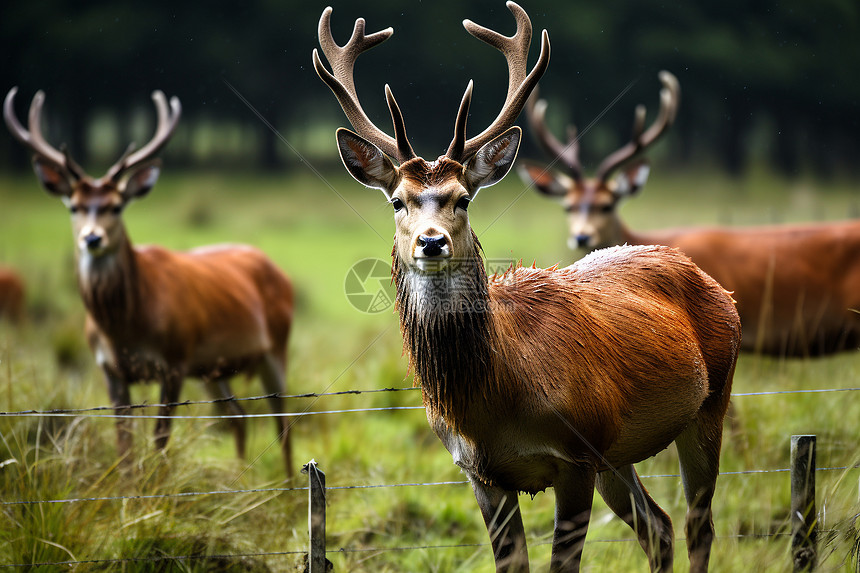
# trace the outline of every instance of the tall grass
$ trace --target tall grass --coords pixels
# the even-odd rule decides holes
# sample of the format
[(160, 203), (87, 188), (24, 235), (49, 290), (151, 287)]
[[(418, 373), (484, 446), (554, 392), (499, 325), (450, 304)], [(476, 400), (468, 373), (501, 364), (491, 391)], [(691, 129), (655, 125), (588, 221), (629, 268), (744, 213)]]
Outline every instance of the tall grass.
[[(92, 560), (76, 570), (300, 571), (307, 527), (306, 492), (271, 490), (304, 486), (301, 478), (285, 482), (269, 419), (251, 421), (248, 461), (235, 460), (232, 440), (223, 425), (205, 420), (178, 420), (166, 451), (152, 449), (152, 420), (136, 420), (134, 463), (122, 464), (116, 459), (114, 421), (82, 414), (73, 418), (0, 417), (0, 509), (0, 566)], [(390, 209), (377, 192), (360, 188), (340, 173), (327, 175), (327, 184), (304, 172), (271, 177), (166, 172), (151, 196), (128, 208), (125, 218), (133, 241), (182, 248), (217, 242), (247, 242), (263, 248), (294, 280), (299, 298), (289, 354), (289, 393), (321, 392), (410, 386), (396, 318), (390, 311), (372, 315), (357, 313), (344, 295), (344, 279), (352, 264), (368, 256), (388, 260), (393, 232)], [(0, 323), (0, 410), (84, 408), (108, 404), (105, 386), (81, 337), (84, 314), (75, 287), (69, 222), (61, 204), (40, 191), (33, 177), (0, 176), (0, 261), (20, 270), (28, 284), (28, 322), (19, 329)], [(336, 571), (494, 571), (485, 530), (469, 487), (458, 484), (377, 489), (331, 489), (328, 493), (328, 544)], [(294, 425), (296, 462), (316, 458), (331, 487), (464, 480), (428, 427), (421, 409), (306, 416)], [(640, 197), (621, 208), (633, 228), (844, 218), (860, 211), (853, 185), (845, 183), (791, 182), (758, 172), (741, 182), (698, 174), (656, 175)], [(786, 469), (790, 434), (817, 433), (819, 466), (830, 469), (860, 462), (856, 420), (860, 419), (860, 393), (854, 392), (736, 397), (724, 439), (723, 472)], [(716, 541), (712, 559), (712, 571), (783, 571), (787, 569), (790, 495), (787, 472), (721, 475), (715, 502)], [(489, 258), (547, 265), (572, 262), (565, 245), (566, 226), (559, 206), (536, 197), (512, 178), (480, 194), (469, 214)], [(822, 360), (779, 360), (742, 356), (735, 380), (735, 393), (860, 387), (860, 354), (847, 353)], [(818, 475), (822, 536), (822, 571), (853, 571), (857, 560), (858, 470), (829, 469)], [(596, 498), (583, 561), (584, 570), (646, 570), (646, 561), (631, 532)], [(521, 501), (534, 569), (545, 569), (549, 560), (554, 497), (551, 491)], [(421, 405), (418, 391), (291, 399), (290, 411)], [(649, 477), (642, 480), (677, 524), (676, 571), (687, 569), (682, 526), (685, 507), (678, 477)], [(640, 475), (677, 475), (677, 455), (670, 449), (640, 464)], [(144, 385), (131, 389), (136, 402), (158, 402), (157, 387)], [(240, 397), (261, 394), (259, 384), (235, 381), (234, 390)], [(182, 399), (206, 399), (199, 384), (188, 383)], [(179, 414), (213, 414), (211, 405), (181, 407)], [(178, 496), (174, 494), (239, 490), (245, 493)], [(9, 503), (80, 498), (72, 503)], [(251, 402), (246, 410), (265, 413), (265, 403)]]

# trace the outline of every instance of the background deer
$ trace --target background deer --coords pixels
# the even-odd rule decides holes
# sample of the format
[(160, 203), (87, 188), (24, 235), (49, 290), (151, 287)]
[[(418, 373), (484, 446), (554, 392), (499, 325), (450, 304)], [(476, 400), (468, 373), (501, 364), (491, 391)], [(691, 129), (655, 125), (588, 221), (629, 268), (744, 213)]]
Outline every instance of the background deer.
[[(161, 161), (150, 159), (166, 144), (177, 126), (181, 110), (178, 98), (171, 98), (170, 108), (162, 91), (152, 93), (158, 115), (157, 131), (151, 141), (135, 152), (132, 146), (100, 179), (93, 179), (64, 151), (53, 148), (42, 136), (40, 124), (44, 93), (36, 93), (29, 111), (29, 131), (23, 128), (14, 114), (14, 98), (18, 88), (12, 88), (4, 101), (4, 120), (15, 138), (34, 152), (33, 164), (38, 179), (49, 193), (61, 199), (71, 213), (80, 294), (87, 310), (86, 337), (107, 381), (109, 395), (118, 415), (131, 414), (129, 385), (140, 380), (159, 380), (161, 387), (161, 404), (155, 430), (155, 446), (163, 449), (170, 435), (172, 405), (178, 401), (185, 376), (200, 377), (215, 398), (230, 398), (229, 379), (239, 373), (259, 373), (273, 412), (284, 412), (281, 396), (285, 388), (286, 348), (293, 312), (293, 293), (290, 281), (262, 252), (244, 245), (219, 245), (179, 253), (156, 246), (133, 247), (123, 223), (121, 214), (130, 201), (144, 197), (157, 181)], [(275, 417), (288, 475), (292, 473), (287, 418)], [(116, 420), (119, 454), (128, 454), (133, 440), (125, 418)], [(231, 420), (239, 456), (245, 456), (245, 421), (239, 417)], [(242, 414), (242, 408), (233, 400), (221, 404), (232, 414)]]
[(394, 210), (393, 276), (404, 346), (419, 384), (430, 425), (469, 479), (488, 529), (498, 571), (528, 570), (528, 558), (517, 496), (520, 491), (533, 494), (553, 486), (557, 497), (551, 570), (578, 571), (595, 485), (612, 510), (634, 528), (654, 570), (671, 570), (674, 540), (671, 521), (644, 489), (632, 465), (677, 442), (688, 509), (686, 531), (692, 571), (706, 570), (714, 532), (710, 508), (718, 470), (721, 435), (740, 337), (740, 325), (730, 295), (677, 250), (664, 247), (621, 247), (596, 253), (566, 269), (513, 268), (502, 276), (486, 277), (478, 240), (469, 223), (467, 211), (479, 189), (500, 181), (510, 169), (520, 144), (521, 130), (513, 124), (549, 61), (549, 40), (544, 30), (538, 63), (526, 74), (532, 26), (526, 13), (512, 1), (507, 3), (517, 22), (517, 33), (509, 38), (465, 20), (467, 32), (503, 52), (509, 67), (509, 86), (503, 109), (487, 130), (467, 140), (466, 121), (471, 99), (471, 81), (461, 102), (452, 141), (445, 155), (429, 163), (415, 154), (407, 138), (404, 121), (390, 89), (385, 90), (396, 137), (385, 134), (361, 110), (353, 79), (354, 60), (363, 52), (390, 37), (393, 29), (365, 35), (363, 18), (356, 21), (351, 40), (342, 48), (334, 42), (330, 28), (331, 7), (324, 10), (319, 25), (320, 45), (334, 72), (328, 72), (315, 49), (312, 61), (322, 80), (331, 88), (357, 133), (342, 128), (337, 131), (338, 147), (346, 169), (362, 184), (382, 190)]
[(0, 320), (6, 319), (14, 323), (18, 323), (23, 319), (25, 292), (23, 280), (11, 269), (0, 266)]
[(603, 160), (593, 178), (584, 177), (579, 158), (579, 142), (575, 127), (568, 127), (568, 144), (564, 145), (552, 135), (545, 123), (546, 102), (530, 100), (527, 109), (530, 127), (543, 148), (567, 171), (566, 175), (536, 164), (520, 163), (517, 168), (523, 180), (545, 195), (560, 199), (567, 213), (570, 231), (568, 247), (588, 251), (613, 245), (627, 244), (636, 245), (657, 244), (677, 247), (734, 295), (743, 326), (743, 349), (774, 355), (818, 355), (857, 348), (860, 343), (860, 250), (860, 221), (819, 224), (765, 226), (748, 228), (697, 228), (634, 232), (624, 224), (617, 210), (622, 199), (637, 195), (647, 181), (649, 165), (635, 159), (659, 138), (673, 123), (678, 110), (679, 88), (674, 76), (665, 71), (660, 73), (662, 85), (659, 117), (644, 131), (645, 108), (637, 106), (632, 140)]

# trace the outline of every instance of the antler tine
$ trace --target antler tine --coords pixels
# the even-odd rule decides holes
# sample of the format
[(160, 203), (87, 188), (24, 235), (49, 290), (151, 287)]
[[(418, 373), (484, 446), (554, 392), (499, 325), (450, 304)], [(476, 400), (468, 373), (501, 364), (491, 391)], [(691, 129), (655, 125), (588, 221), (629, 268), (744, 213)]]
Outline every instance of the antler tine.
[(76, 178), (80, 180), (88, 176), (87, 175), (83, 168), (72, 158), (70, 153), (66, 144), (61, 144), (60, 150), (64, 157), (65, 162), (64, 164), (68, 172), (72, 174)]
[(632, 134), (632, 140), (638, 140), (641, 136), (645, 129), (646, 109), (644, 105), (641, 104), (636, 106), (634, 113), (634, 120)]
[(391, 37), (394, 32), (391, 27), (369, 35), (365, 33), (365, 21), (362, 17), (356, 20), (351, 38), (344, 46), (339, 46), (334, 40), (330, 26), (332, 7), (326, 7), (319, 21), (318, 34), (321, 49), (332, 69), (332, 73), (328, 71), (320, 59), (318, 51), (314, 48), (312, 56), (315, 69), (320, 78), (327, 84), (334, 94), (351, 124), (358, 133), (379, 147), (387, 154), (403, 162), (416, 157), (406, 137), (405, 125), (399, 108), (389, 87), (386, 85), (386, 98), (394, 125), (396, 138), (392, 138), (373, 124), (360, 104), (354, 82), (354, 64), (359, 55)]
[(676, 77), (668, 71), (660, 71), (659, 78), (663, 86), (660, 92), (660, 109), (654, 122), (648, 129), (644, 131), (644, 106), (638, 106), (635, 113), (633, 137), (631, 141), (604, 159), (597, 171), (597, 178), (605, 183), (611, 173), (621, 165), (651, 145), (671, 127), (677, 115), (680, 96), (680, 88)]
[(658, 76), (663, 86), (660, 93), (661, 105), (657, 120), (653, 124), (642, 136), (643, 143), (647, 146), (651, 144), (665, 132), (665, 130), (673, 124), (676, 118), (679, 104), (680, 94), (680, 89), (679, 84), (675, 76), (667, 71), (661, 71)]
[(546, 110), (548, 105), (546, 100), (538, 99), (538, 88), (536, 87), (526, 103), (526, 112), (529, 125), (532, 132), (541, 146), (551, 156), (563, 162), (568, 171), (576, 181), (580, 181), (582, 177), (582, 170), (579, 158), (579, 146), (576, 128), (572, 125), (567, 128), (568, 140), (567, 145), (562, 144), (552, 133), (548, 128), (545, 121)]
[[(507, 6), (517, 21), (517, 32), (510, 38), (465, 19), (463, 25), (469, 33), (478, 39), (496, 48), (504, 54), (508, 63), (509, 83), (505, 102), (499, 114), (489, 127), (473, 138), (465, 142), (459, 155), (454, 153), (459, 150), (458, 138), (465, 139), (465, 118), (463, 118), (463, 135), (455, 134), (455, 138), (446, 154), (450, 158), (460, 161), (471, 156), (483, 145), (498, 135), (515, 122), (517, 117), (525, 105), (527, 98), (547, 68), (550, 53), (549, 38), (546, 29), (542, 31), (540, 57), (530, 73), (526, 74), (528, 51), (531, 42), (532, 26), (529, 18), (525, 11), (514, 2), (508, 1)], [(472, 91), (468, 90), (461, 104), (461, 115), (468, 106)], [(458, 113), (458, 127), (460, 124), (460, 117)]]
[(467, 119), (471, 101), (473, 86), (473, 82), (471, 79), (468, 84), (460, 105), (455, 123), (454, 136), (445, 155), (461, 161), (464, 156), (464, 152), (466, 141), (466, 135), (465, 135)]
[(397, 147), (397, 157), (400, 162), (406, 161), (416, 156), (409, 142), (406, 134), (405, 125), (401, 111), (388, 84), (385, 84), (385, 90), (386, 98), (395, 131), (395, 143)]
[(156, 89), (151, 95), (157, 111), (157, 124), (156, 131), (152, 139), (137, 151), (133, 151), (133, 144), (128, 147), (126, 151), (114, 165), (108, 171), (106, 177), (115, 180), (125, 171), (149, 159), (164, 147), (176, 129), (181, 113), (181, 105), (179, 99), (174, 95), (170, 100), (170, 107), (163, 92)]
[(66, 156), (61, 152), (48, 144), (41, 134), (40, 117), (45, 95), (41, 90), (36, 93), (31, 103), (28, 120), (29, 124), (29, 131), (22, 126), (14, 112), (14, 100), (18, 87), (12, 87), (5, 98), (3, 112), (5, 123), (14, 137), (37, 155), (69, 171), (66, 162)]
[(41, 121), (42, 109), (45, 99), (45, 93), (40, 89), (34, 96), (30, 108), (28, 118), (29, 136), (31, 140), (33, 150), (60, 166), (68, 168), (66, 161), (66, 155), (59, 151), (48, 143), (43, 137), (41, 127)]

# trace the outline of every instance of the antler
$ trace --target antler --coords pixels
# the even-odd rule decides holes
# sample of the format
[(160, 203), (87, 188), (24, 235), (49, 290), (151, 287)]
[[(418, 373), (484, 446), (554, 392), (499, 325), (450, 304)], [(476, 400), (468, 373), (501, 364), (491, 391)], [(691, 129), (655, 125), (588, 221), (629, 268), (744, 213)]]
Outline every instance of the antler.
[(658, 76), (663, 86), (660, 92), (661, 103), (657, 118), (647, 131), (644, 130), (645, 116), (645, 106), (638, 105), (635, 111), (633, 135), (631, 141), (604, 159), (598, 168), (596, 177), (602, 182), (606, 181), (611, 173), (622, 164), (655, 142), (673, 123), (677, 114), (680, 95), (680, 89), (676, 77), (668, 71), (661, 71)]
[(109, 168), (105, 177), (115, 181), (127, 170), (147, 160), (157, 153), (169, 140), (176, 129), (181, 113), (181, 105), (179, 99), (175, 96), (171, 97), (169, 109), (166, 97), (162, 91), (156, 90), (151, 94), (157, 110), (157, 126), (156, 131), (152, 139), (140, 149), (135, 152), (133, 143), (129, 145), (126, 151), (115, 164)]
[(538, 89), (537, 86), (527, 102), (526, 111), (529, 125), (533, 134), (547, 153), (563, 163), (575, 181), (581, 181), (583, 177), (581, 164), (579, 158), (579, 142), (577, 130), (574, 125), (568, 125), (567, 130), (568, 143), (564, 145), (554, 136), (545, 123), (545, 117), (547, 106), (546, 100), (538, 99)]
[(34, 96), (30, 107), (28, 119), (29, 131), (23, 128), (16, 116), (14, 110), (14, 100), (18, 87), (12, 87), (4, 100), (3, 114), (6, 125), (14, 137), (20, 142), (33, 151), (36, 155), (53, 163), (64, 170), (78, 180), (83, 179), (87, 174), (73, 161), (65, 148), (61, 151), (50, 145), (44, 138), (41, 132), (41, 114), (45, 98), (44, 92), (40, 90)]
[(540, 56), (532, 70), (527, 74), (527, 60), (532, 31), (530, 19), (524, 10), (515, 2), (509, 1), (506, 5), (516, 19), (517, 31), (513, 36), (507, 37), (487, 28), (480, 26), (469, 20), (464, 20), (463, 25), (471, 35), (501, 51), (507, 59), (509, 76), (509, 83), (506, 98), (502, 109), (491, 125), (478, 135), (466, 141), (465, 133), (466, 121), (471, 100), (472, 82), (470, 81), (462, 100), (455, 124), (454, 137), (446, 153), (447, 157), (461, 162), (471, 156), (482, 146), (500, 134), (514, 123), (522, 110), (531, 92), (547, 68), (550, 53), (549, 38), (546, 30), (542, 31)]
[(386, 98), (394, 125), (395, 137), (389, 136), (373, 124), (360, 105), (353, 78), (355, 62), (359, 55), (386, 40), (394, 33), (391, 27), (369, 35), (365, 34), (365, 21), (362, 17), (356, 20), (352, 36), (345, 46), (339, 46), (333, 38), (330, 24), (332, 8), (327, 6), (321, 15), (318, 32), (321, 49), (332, 68), (332, 73), (326, 69), (319, 56), (317, 49), (313, 49), (313, 64), (319, 76), (332, 90), (351, 124), (358, 133), (376, 145), (384, 152), (402, 163), (416, 156), (408, 140), (402, 115), (389, 86), (385, 86)]

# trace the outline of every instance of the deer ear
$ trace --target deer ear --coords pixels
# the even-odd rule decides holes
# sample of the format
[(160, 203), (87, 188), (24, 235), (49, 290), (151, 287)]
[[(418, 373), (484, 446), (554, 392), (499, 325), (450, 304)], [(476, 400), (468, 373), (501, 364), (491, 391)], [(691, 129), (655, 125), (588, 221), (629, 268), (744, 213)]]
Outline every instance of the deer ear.
[(619, 197), (628, 197), (637, 194), (644, 186), (647, 181), (650, 171), (650, 165), (645, 161), (641, 161), (626, 168), (615, 177), (615, 187), (612, 192)]
[(126, 200), (142, 198), (150, 191), (157, 181), (160, 174), (161, 162), (157, 159), (136, 168), (132, 171), (131, 175), (126, 178), (120, 189), (121, 193)]
[(390, 158), (383, 153), (377, 146), (348, 129), (340, 128), (336, 133), (339, 152), (342, 160), (349, 173), (359, 182), (368, 187), (380, 189), (389, 199), (399, 179), (399, 171)]
[(463, 173), (466, 185), (473, 197), (480, 188), (493, 185), (503, 179), (512, 166), (518, 152), (522, 131), (518, 126), (513, 126), (499, 136), (482, 146), (473, 157), (466, 162)]
[(58, 197), (69, 197), (72, 193), (74, 179), (70, 173), (64, 168), (59, 166), (52, 162), (37, 157), (33, 159), (33, 167), (37, 177), (45, 190), (51, 194)]
[(517, 166), (517, 172), (524, 183), (529, 186), (533, 186), (536, 191), (544, 195), (557, 198), (564, 197), (573, 185), (573, 181), (565, 175), (555, 173), (547, 167), (543, 167), (539, 165), (526, 162), (519, 162)]

